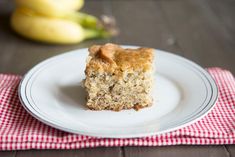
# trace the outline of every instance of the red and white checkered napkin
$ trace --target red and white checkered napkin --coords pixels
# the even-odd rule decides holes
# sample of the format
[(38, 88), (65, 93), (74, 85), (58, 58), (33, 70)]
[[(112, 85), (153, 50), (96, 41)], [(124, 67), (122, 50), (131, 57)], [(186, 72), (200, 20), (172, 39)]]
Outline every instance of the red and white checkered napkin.
[(0, 150), (35, 149), (74, 149), (87, 147), (110, 146), (156, 146), (167, 145), (190, 144), (198, 145), (213, 144), (235, 144), (235, 80), (232, 74), (228, 71), (217, 68), (209, 68), (208, 71), (216, 81), (219, 88), (219, 98), (217, 104), (210, 113), (201, 120), (187, 127), (168, 133), (160, 135), (141, 138), (119, 139), (98, 138), (68, 133), (55, 129), (40, 122), (28, 114), (19, 101), (17, 93), (17, 90), (21, 77), (14, 75), (0, 75)]

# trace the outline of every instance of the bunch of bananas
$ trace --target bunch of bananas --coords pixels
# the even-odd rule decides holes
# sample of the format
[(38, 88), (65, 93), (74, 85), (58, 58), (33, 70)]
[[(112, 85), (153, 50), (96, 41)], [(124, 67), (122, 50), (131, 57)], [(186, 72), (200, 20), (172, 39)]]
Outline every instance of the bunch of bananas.
[[(86, 39), (92, 38), (103, 37), (109, 37), (117, 33), (112, 29), (108, 29), (102, 21), (91, 15), (90, 15), (77, 11), (81, 9), (84, 4), (84, 0), (16, 0), (16, 8), (12, 15), (11, 20), (11, 27), (19, 34), (27, 38), (43, 42), (61, 44), (69, 44), (78, 43)], [(110, 22), (112, 19), (107, 20), (107, 16), (105, 22), (110, 26)]]

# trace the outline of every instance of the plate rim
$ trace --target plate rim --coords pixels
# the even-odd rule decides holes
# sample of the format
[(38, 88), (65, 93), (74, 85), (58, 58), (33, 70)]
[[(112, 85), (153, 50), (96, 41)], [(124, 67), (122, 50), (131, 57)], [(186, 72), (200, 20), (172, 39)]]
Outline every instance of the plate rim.
[[(149, 132), (145, 133), (139, 133), (132, 135), (127, 134), (127, 135), (124, 134), (120, 135), (103, 135), (94, 133), (88, 133), (85, 131), (78, 131), (61, 126), (55, 124), (49, 121), (45, 120), (46, 119), (45, 115), (42, 114), (38, 112), (41, 116), (39, 116), (32, 112), (27, 106), (28, 106), (23, 99), (23, 96), (21, 91), (25, 88), (23, 88), (23, 83), (30, 79), (25, 79), (30, 76), (31, 76), (43, 67), (50, 63), (50, 61), (57, 60), (55, 59), (63, 58), (63, 56), (67, 56), (68, 54), (72, 54), (77, 52), (78, 51), (83, 51), (88, 49), (86, 48), (81, 48), (83, 49), (78, 49), (70, 51), (65, 52), (61, 54), (48, 58), (40, 62), (34, 66), (25, 74), (20, 82), (18, 89), (18, 94), (22, 105), (30, 115), (49, 126), (56, 128), (60, 130), (78, 134), (87, 136), (91, 136), (109, 138), (127, 138), (144, 137), (148, 136), (157, 135), (173, 131), (190, 125), (198, 121), (208, 114), (214, 107), (218, 98), (218, 88), (216, 83), (214, 79), (206, 70), (196, 63), (188, 59), (178, 55), (165, 51), (157, 49), (154, 50), (168, 55), (179, 58), (180, 60), (185, 62), (191, 66), (202, 74), (203, 74), (210, 84), (212, 93), (212, 97), (214, 97), (213, 101), (211, 100), (207, 103), (211, 105), (210, 106), (209, 109), (204, 112), (198, 118), (195, 114), (188, 123), (186, 122), (178, 126), (168, 129), (161, 131), (157, 131), (150, 133)], [(140, 47), (138, 46), (123, 45), (121, 46), (128, 47)], [(28, 103), (30, 104), (29, 100)], [(44, 117), (45, 119), (41, 118)]]

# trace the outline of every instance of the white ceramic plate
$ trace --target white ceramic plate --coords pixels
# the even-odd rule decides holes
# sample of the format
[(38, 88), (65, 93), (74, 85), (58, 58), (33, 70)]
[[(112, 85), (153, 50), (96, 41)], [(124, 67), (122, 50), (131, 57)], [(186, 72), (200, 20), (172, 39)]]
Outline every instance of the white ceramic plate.
[(218, 93), (217, 87), (211, 76), (202, 68), (196, 64), (182, 57), (158, 50), (155, 50), (155, 58), (154, 63), (156, 67), (154, 91), (153, 90), (154, 103), (152, 107), (142, 109), (138, 112), (134, 110), (126, 110), (118, 112), (110, 111), (92, 111), (87, 109), (85, 105), (85, 98), (86, 94), (84, 90), (81, 86), (81, 82), (85, 77), (84, 73), (85, 65), (85, 61), (88, 54), (86, 49), (80, 49), (47, 59), (33, 68), (26, 74), (19, 87), (19, 95), (22, 103), (26, 110), (33, 116), (39, 120), (53, 127), (69, 132), (93, 136), (117, 138), (138, 137), (154, 135), (171, 131), (187, 126), (197, 121), (207, 114), (213, 107), (217, 99)]

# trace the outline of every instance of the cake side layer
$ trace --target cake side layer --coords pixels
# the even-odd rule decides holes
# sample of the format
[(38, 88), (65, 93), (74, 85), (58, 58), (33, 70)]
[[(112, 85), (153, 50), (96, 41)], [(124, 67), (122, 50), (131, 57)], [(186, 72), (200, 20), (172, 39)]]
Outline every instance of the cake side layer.
[(87, 90), (88, 94), (87, 106), (91, 109), (98, 110), (106, 110), (104, 109), (118, 111), (124, 109), (128, 109), (133, 108), (137, 109), (153, 105), (152, 104), (152, 98), (150, 93), (153, 80), (150, 72), (143, 73), (143, 72), (130, 73), (126, 73), (122, 80), (114, 75), (109, 73), (97, 73), (95, 72), (89, 75), (85, 81), (85, 86)]

